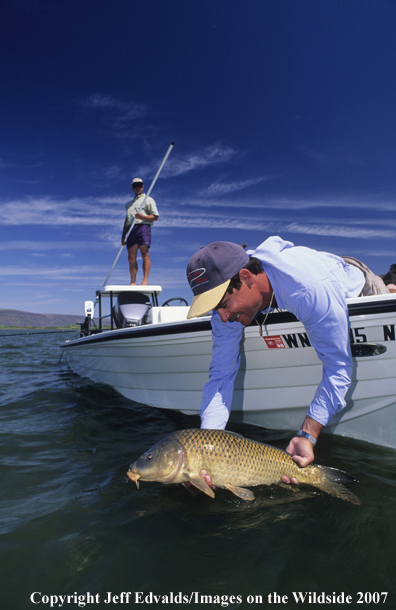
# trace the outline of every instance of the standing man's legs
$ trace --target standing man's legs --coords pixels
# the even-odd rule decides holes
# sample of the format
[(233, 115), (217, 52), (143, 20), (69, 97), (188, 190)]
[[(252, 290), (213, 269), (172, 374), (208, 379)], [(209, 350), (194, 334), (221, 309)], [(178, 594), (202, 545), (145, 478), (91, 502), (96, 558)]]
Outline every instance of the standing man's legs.
[(151, 267), (151, 261), (149, 255), (149, 247), (147, 246), (140, 246), (140, 251), (142, 256), (143, 262), (143, 278), (142, 285), (147, 285), (148, 281), (148, 278)]
[(128, 256), (128, 260), (129, 264), (131, 281), (130, 285), (136, 285), (136, 278), (138, 270), (137, 257), (139, 249), (140, 251), (143, 262), (143, 280), (141, 285), (147, 285), (151, 264), (149, 253), (149, 249), (151, 242), (151, 226), (142, 224), (142, 225), (135, 226), (127, 240)]
[(138, 245), (137, 243), (132, 246), (128, 248), (128, 259), (130, 272), (130, 276), (131, 280), (130, 285), (136, 285), (136, 277), (138, 269), (137, 260)]

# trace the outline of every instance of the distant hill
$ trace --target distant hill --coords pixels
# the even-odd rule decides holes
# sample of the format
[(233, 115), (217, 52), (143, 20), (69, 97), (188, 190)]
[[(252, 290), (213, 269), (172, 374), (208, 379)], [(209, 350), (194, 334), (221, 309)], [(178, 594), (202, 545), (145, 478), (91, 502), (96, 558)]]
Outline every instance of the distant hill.
[(80, 323), (84, 321), (84, 316), (78, 315), (45, 314), (39, 314), (10, 309), (0, 309), (0, 326), (11, 327), (63, 327)]

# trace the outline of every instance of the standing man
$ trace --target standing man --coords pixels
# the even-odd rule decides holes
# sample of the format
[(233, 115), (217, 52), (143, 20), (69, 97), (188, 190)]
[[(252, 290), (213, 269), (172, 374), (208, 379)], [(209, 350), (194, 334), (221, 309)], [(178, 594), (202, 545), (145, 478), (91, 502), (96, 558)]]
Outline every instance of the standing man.
[[(138, 269), (137, 258), (138, 248), (142, 256), (143, 264), (143, 278), (142, 285), (147, 285), (151, 264), (149, 253), (149, 249), (151, 245), (151, 227), (153, 222), (157, 221), (159, 216), (155, 200), (148, 196), (146, 199), (143, 207), (139, 214), (139, 209), (142, 204), (144, 196), (143, 194), (144, 186), (142, 179), (136, 177), (132, 182), (132, 189), (135, 195), (133, 200), (129, 201), (126, 205), (127, 214), (123, 229), (121, 241), (122, 245), (127, 245), (130, 274), (131, 281), (129, 285), (136, 285), (136, 277)], [(134, 227), (125, 242), (125, 237), (130, 227), (135, 219)]]
[[(304, 420), (286, 449), (300, 467), (306, 466), (314, 460), (314, 446), (323, 428), (337, 412), (345, 407), (345, 395), (351, 382), (352, 364), (349, 335), (349, 320), (346, 298), (389, 292), (381, 278), (369, 270), (363, 263), (352, 258), (344, 259), (332, 254), (294, 245), (278, 237), (270, 237), (255, 250), (248, 253), (239, 245), (228, 242), (215, 242), (202, 248), (192, 256), (187, 267), (187, 277), (194, 296), (187, 318), (203, 315), (213, 310), (212, 323), (213, 351), (208, 383), (204, 386), (201, 410), (201, 427), (225, 429), (231, 408), (234, 381), (240, 362), (239, 346), (244, 327), (251, 323), (260, 311), (270, 311), (272, 307), (286, 309), (297, 317), (304, 325), (311, 343), (323, 365), (323, 375)], [(282, 477), (283, 482), (291, 482), (287, 477)]]

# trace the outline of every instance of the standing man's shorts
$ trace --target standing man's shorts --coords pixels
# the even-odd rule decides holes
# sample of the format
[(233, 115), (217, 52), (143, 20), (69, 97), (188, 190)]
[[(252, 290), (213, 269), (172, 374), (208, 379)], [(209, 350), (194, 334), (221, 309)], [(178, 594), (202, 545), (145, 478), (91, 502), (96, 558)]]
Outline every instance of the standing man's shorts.
[(144, 246), (151, 247), (151, 226), (147, 224), (141, 224), (135, 225), (128, 237), (126, 244), (128, 249), (137, 244), (140, 248), (140, 246)]

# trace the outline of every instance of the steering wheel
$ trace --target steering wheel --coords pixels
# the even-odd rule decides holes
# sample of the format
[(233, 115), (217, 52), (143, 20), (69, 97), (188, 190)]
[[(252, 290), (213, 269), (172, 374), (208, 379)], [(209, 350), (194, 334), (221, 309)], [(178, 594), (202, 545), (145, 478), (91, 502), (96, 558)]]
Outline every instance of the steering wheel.
[(188, 303), (186, 299), (179, 297), (174, 297), (176, 298), (171, 298), (165, 301), (162, 306), (169, 306), (170, 303), (174, 301), (179, 301), (178, 305), (180, 306), (183, 304), (187, 306), (188, 306)]

